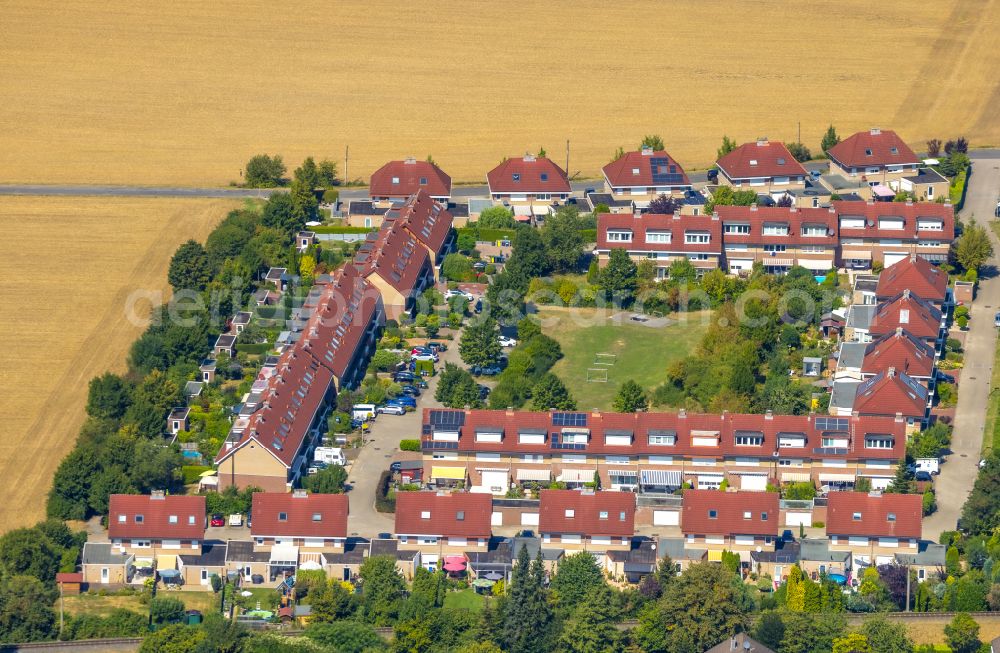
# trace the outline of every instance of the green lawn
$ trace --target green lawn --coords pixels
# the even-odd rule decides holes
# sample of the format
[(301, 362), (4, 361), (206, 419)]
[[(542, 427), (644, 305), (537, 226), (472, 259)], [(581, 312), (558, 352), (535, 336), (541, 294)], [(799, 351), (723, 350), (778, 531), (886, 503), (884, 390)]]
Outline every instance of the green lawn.
[(456, 592), (448, 592), (445, 597), (444, 607), (453, 608), (460, 608), (478, 612), (482, 609), (484, 602), (484, 596), (477, 594), (473, 589), (470, 588)]
[[(115, 608), (123, 608), (148, 615), (149, 607), (140, 603), (139, 595), (111, 595), (101, 596), (96, 593), (64, 596), (66, 614), (80, 614), (107, 615)], [(219, 596), (210, 591), (184, 590), (167, 590), (159, 589), (157, 597), (168, 597), (178, 599), (185, 604), (186, 609), (199, 610), (204, 614), (218, 609), (219, 603)]]
[[(1000, 396), (991, 392), (984, 426), (983, 453), (988, 454), (993, 450), (1000, 451), (1000, 411)], [(990, 389), (1000, 387), (1000, 344), (994, 353), (994, 363), (990, 385)], [(1000, 222), (990, 221), (990, 226), (996, 235), (1000, 237)], [(991, 316), (987, 314), (984, 318), (989, 320)], [(979, 319), (984, 319), (981, 315)]]
[[(564, 356), (552, 370), (567, 384), (581, 411), (595, 408), (609, 410), (620, 385), (625, 380), (632, 379), (650, 391), (665, 380), (667, 365), (689, 354), (700, 343), (708, 324), (702, 324), (703, 313), (682, 314), (680, 323), (662, 327), (650, 327), (627, 322), (616, 324), (609, 319), (600, 319), (598, 309), (579, 309), (539, 307), (539, 315), (543, 325), (543, 332), (560, 342)], [(602, 367), (595, 364), (595, 353), (616, 354), (613, 365), (607, 366), (607, 382), (588, 382), (588, 369)]]

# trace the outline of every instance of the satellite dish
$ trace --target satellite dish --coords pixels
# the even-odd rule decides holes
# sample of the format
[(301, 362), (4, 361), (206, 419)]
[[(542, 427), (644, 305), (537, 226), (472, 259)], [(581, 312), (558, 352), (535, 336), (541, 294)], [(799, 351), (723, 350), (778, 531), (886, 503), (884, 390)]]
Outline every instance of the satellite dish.
[(756, 552), (760, 553), (762, 551), (762, 547), (758, 546), (756, 548)]

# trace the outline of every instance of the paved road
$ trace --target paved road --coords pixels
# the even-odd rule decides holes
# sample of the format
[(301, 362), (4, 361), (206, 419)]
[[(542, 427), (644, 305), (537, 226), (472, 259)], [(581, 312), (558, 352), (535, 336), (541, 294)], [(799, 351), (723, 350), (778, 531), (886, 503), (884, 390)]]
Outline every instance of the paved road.
[[(983, 442), (985, 416), (990, 396), (990, 383), (997, 336), (992, 317), (1000, 308), (1000, 278), (994, 275), (980, 282), (977, 296), (972, 308), (972, 318), (965, 342), (965, 367), (961, 375), (951, 452), (935, 483), (937, 496), (938, 511), (923, 521), (924, 538), (936, 540), (940, 532), (955, 529), (964, 503), (976, 478)], [(965, 221), (974, 215), (982, 225), (992, 219), (1000, 187), (1000, 151), (973, 152), (973, 171), (962, 216)], [(988, 228), (995, 252), (991, 264), (1000, 269), (1000, 244), (992, 230)]]
[[(439, 376), (428, 379), (429, 388), (424, 391), (418, 401), (418, 409), (403, 416), (381, 415), (376, 419), (366, 444), (353, 464), (348, 479), (350, 490), (350, 511), (347, 532), (365, 537), (372, 537), (381, 532), (394, 532), (394, 517), (376, 512), (374, 506), (377, 484), (382, 472), (388, 469), (390, 463), (400, 457), (399, 444), (402, 439), (419, 439), (421, 435), (422, 409), (426, 407), (442, 407), (433, 397)], [(460, 363), (457, 340), (448, 342), (449, 348), (441, 357), (438, 367), (442, 370), (445, 362)]]

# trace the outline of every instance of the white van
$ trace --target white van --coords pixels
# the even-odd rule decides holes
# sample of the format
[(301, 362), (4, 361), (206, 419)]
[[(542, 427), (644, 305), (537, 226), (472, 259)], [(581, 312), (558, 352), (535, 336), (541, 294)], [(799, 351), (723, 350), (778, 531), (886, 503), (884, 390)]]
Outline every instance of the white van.
[(373, 419), (376, 413), (376, 408), (375, 404), (355, 404), (352, 408), (352, 419), (365, 421), (366, 420)]
[(923, 471), (934, 475), (939, 474), (940, 468), (940, 460), (937, 458), (920, 458), (915, 460), (915, 471)]
[(314, 453), (313, 459), (314, 461), (345, 466), (347, 461), (342, 449), (338, 447), (317, 447)]

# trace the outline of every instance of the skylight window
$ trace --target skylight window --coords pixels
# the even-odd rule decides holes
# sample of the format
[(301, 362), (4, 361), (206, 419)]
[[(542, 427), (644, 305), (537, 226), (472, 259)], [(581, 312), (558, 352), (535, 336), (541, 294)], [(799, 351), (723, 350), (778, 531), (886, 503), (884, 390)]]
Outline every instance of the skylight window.
[(542, 182), (544, 182), (548, 181), (548, 174), (546, 173), (541, 173), (540, 178)]
[(314, 522), (318, 522), (322, 521), (322, 517), (321, 513), (313, 513), (312, 517), (312, 521)]
[(519, 182), (520, 180), (520, 174), (518, 173), (512, 173), (512, 181), (515, 182)]
[(780, 165), (785, 165), (786, 161), (785, 158), (781, 157), (780, 156), (777, 160), (777, 164)]
[(715, 519), (719, 516), (717, 510), (712, 509), (708, 511), (708, 517), (711, 519)]
[(862, 517), (862, 513), (858, 512), (854, 512), (852, 516), (853, 521), (861, 521)]
[(866, 156), (872, 156), (873, 154), (872, 149), (870, 148), (866, 148), (865, 152)]
[(751, 166), (755, 166), (758, 165), (758, 161), (755, 159), (751, 159), (749, 163)]
[(895, 522), (896, 520), (896, 514), (894, 513), (888, 513), (887, 516), (887, 521), (891, 522)]
[(283, 522), (287, 521), (288, 517), (287, 518), (287, 513), (283, 512), (279, 512), (278, 515), (278, 521), (282, 521)]

